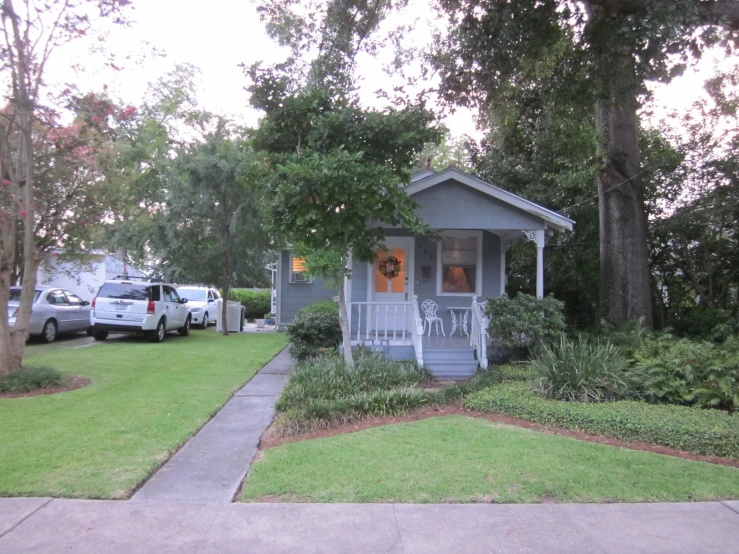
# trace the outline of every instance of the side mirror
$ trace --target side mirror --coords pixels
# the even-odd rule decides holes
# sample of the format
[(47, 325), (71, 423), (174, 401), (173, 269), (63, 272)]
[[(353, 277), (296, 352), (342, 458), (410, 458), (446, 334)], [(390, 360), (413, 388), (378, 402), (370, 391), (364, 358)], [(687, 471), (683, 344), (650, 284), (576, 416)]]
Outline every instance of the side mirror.
[(186, 304), (188, 301), (188, 299), (186, 298), (181, 298), (180, 301), (181, 304)]
[(90, 302), (85, 300), (83, 300), (81, 305), (84, 306), (89, 306), (90, 304)]
[(209, 298), (208, 301), (208, 303), (214, 303), (215, 300), (211, 298)]

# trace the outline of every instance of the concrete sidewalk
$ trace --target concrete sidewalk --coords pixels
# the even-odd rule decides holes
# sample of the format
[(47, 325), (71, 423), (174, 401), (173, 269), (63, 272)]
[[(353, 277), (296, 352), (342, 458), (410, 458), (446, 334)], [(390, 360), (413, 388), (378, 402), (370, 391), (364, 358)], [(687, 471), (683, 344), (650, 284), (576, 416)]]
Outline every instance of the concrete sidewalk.
[(232, 397), (216, 415), (159, 470), (152, 476), (132, 498), (133, 502), (148, 501), (231, 502), (255, 455), (261, 436), (272, 420), (277, 399), (295, 363), (285, 348), (260, 370), (251, 380)]
[(438, 505), (386, 504), (239, 504), (168, 502), (136, 502), (0, 498), (0, 551), (4, 554), (73, 552), (78, 553), (164, 553), (183, 552), (271, 554), (290, 553), (391, 553), (395, 554), (524, 552), (539, 553), (734, 553), (739, 543), (739, 502), (640, 504)]

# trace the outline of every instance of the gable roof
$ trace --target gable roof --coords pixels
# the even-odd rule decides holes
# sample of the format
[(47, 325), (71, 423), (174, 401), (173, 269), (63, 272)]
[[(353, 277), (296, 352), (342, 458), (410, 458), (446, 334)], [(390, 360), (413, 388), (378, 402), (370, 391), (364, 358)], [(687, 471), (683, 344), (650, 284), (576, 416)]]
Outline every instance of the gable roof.
[(421, 177), (407, 185), (405, 189), (410, 196), (449, 180), (463, 184), (526, 212), (545, 220), (550, 228), (562, 231), (573, 229), (574, 221), (562, 215), (480, 179), (455, 168), (451, 167), (440, 172)]

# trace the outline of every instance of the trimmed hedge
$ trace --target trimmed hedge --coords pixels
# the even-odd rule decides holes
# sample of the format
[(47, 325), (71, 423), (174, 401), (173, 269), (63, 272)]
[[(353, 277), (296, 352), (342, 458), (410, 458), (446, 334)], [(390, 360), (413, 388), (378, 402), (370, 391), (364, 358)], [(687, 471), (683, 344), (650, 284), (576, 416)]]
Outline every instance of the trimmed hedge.
[(551, 426), (577, 430), (593, 434), (603, 435), (627, 441), (638, 441), (667, 446), (700, 454), (733, 458), (739, 458), (739, 418), (720, 411), (668, 405), (652, 405), (640, 402), (626, 401), (599, 403), (568, 402), (544, 399), (529, 391), (526, 383), (506, 383), (471, 394), (465, 399), (465, 406), (470, 409), (512, 416)]
[(266, 315), (270, 313), (271, 305), (271, 294), (270, 290), (261, 290), (257, 291), (246, 289), (241, 289), (238, 288), (229, 290), (229, 300), (240, 302), (246, 309), (246, 317), (250, 319), (261, 319)]

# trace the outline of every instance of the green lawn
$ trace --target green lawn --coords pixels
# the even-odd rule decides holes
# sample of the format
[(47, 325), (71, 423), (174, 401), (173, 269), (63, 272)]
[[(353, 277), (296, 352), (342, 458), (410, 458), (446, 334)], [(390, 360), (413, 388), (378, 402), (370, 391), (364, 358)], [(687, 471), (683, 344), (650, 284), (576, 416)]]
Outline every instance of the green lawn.
[(52, 496), (98, 498), (123, 498), (208, 420), (228, 399), (233, 392), (247, 381), (286, 344), (284, 335), (276, 333), (230, 335), (225, 338), (212, 331), (193, 331), (188, 338), (170, 333), (162, 344), (153, 344), (143, 339), (130, 338), (93, 347), (52, 351), (42, 356), (43, 346), (33, 347), (34, 356), (25, 361), (30, 364), (46, 365), (91, 378), (93, 382), (84, 388), (59, 394), (0, 400), (0, 496)]
[(241, 501), (264, 499), (303, 502), (504, 502), (519, 503), (548, 501), (567, 502), (610, 502), (715, 500), (739, 498), (739, 469), (694, 462), (646, 452), (621, 449), (494, 423), (465, 416), (447, 416), (379, 427), (354, 433), (284, 445), (264, 452), (264, 457), (253, 465), (249, 473)]

